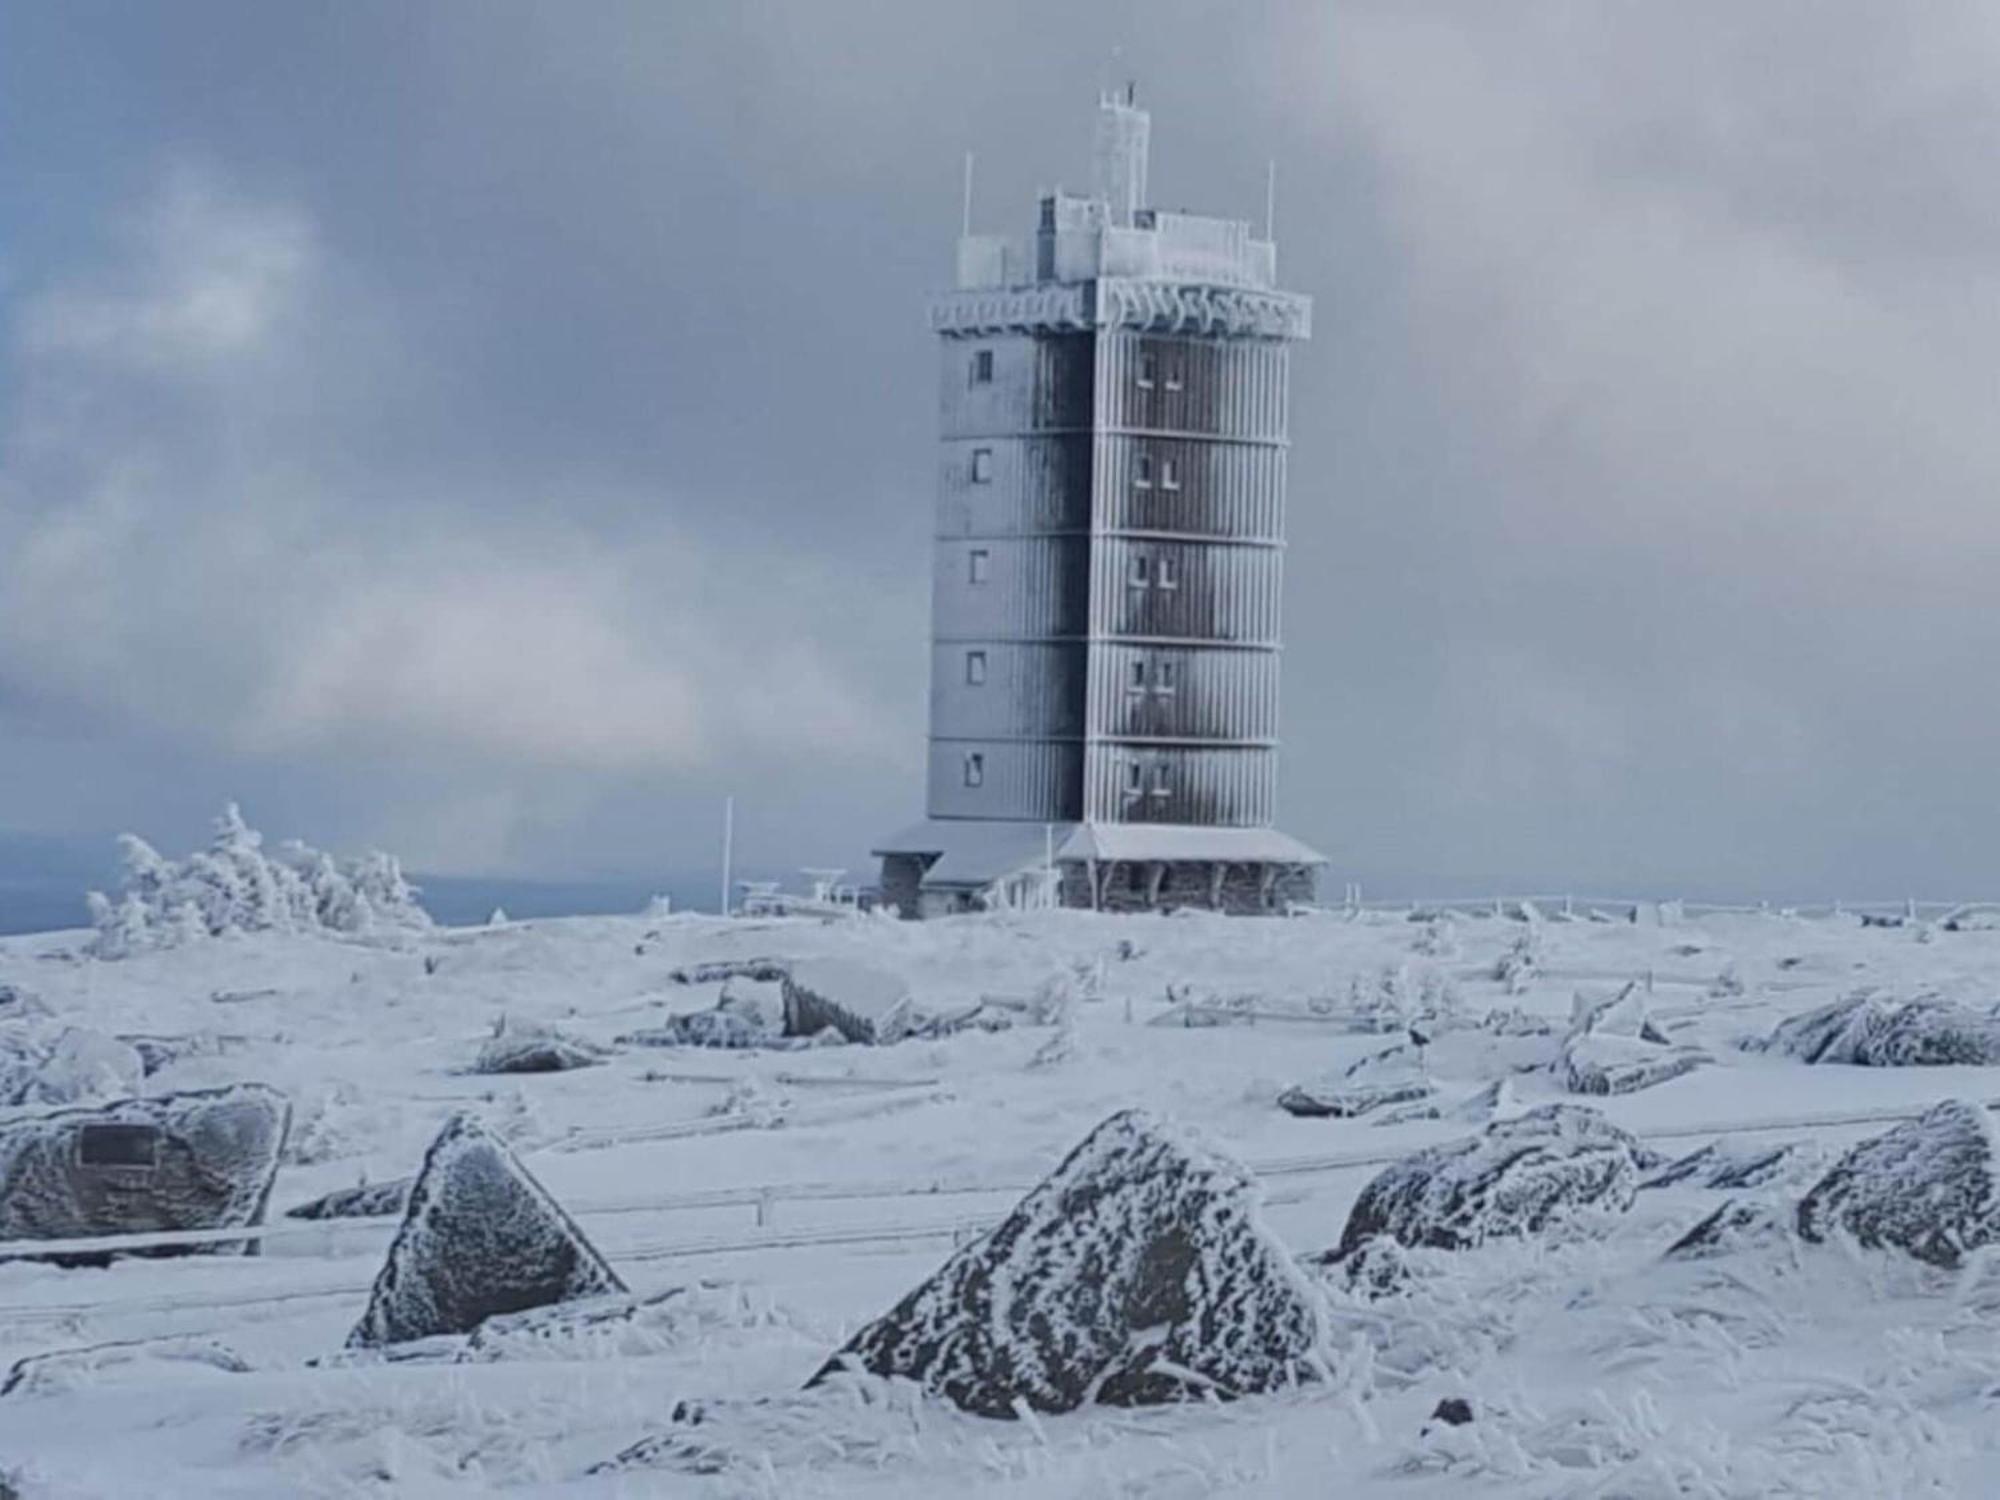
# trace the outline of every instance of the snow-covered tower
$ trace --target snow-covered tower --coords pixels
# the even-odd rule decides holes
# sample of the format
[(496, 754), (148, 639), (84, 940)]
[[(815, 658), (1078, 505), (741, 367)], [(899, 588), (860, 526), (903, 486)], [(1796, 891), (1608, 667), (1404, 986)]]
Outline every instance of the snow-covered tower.
[(1092, 193), (1043, 195), (1032, 236), (967, 236), (959, 242), (956, 287), (931, 305), (942, 352), (941, 450), (933, 583), (931, 726), (926, 820), (878, 844), (884, 897), (910, 916), (1057, 894), (1064, 904), (1116, 909), (1192, 905), (1235, 911), (1271, 910), (1311, 894), (1320, 856), (1274, 828), (1289, 346), (1310, 334), (1310, 299), (1276, 287), (1274, 243), (1254, 238), (1249, 223), (1146, 207), (1150, 119), (1127, 92), (1100, 102)]

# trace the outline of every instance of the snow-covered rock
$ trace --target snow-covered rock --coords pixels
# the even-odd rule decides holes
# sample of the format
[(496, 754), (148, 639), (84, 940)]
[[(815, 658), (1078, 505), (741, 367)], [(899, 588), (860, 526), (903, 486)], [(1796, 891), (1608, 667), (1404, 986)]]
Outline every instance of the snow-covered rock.
[(907, 1378), (977, 1414), (1008, 1418), (1021, 1409), (1064, 1412), (1089, 1402), (1134, 1405), (1266, 1391), (1311, 1378), (1319, 1370), (1324, 1329), (1320, 1294), (1261, 1223), (1258, 1188), (1247, 1170), (1143, 1111), (1125, 1111), (1106, 1120), (990, 1234), (962, 1250), (886, 1315), (860, 1330), (814, 1380), (846, 1367)]
[(377, 1217), (404, 1213), (414, 1178), (402, 1177), (335, 1190), (285, 1211), (285, 1217), (307, 1220)]
[(1478, 1136), (1421, 1150), (1384, 1170), (1365, 1187), (1351, 1212), (1338, 1246), (1322, 1260), (1335, 1263), (1375, 1237), (1386, 1236), (1406, 1246), (1451, 1249), (1473, 1248), (1492, 1238), (1530, 1235), (1585, 1210), (1623, 1212), (1632, 1205), (1643, 1159), (1637, 1142), (1594, 1109), (1554, 1103), (1493, 1124)]
[(783, 979), (786, 1032), (792, 1036), (812, 1037), (831, 1025), (852, 1043), (885, 1044), (899, 1040), (920, 1023), (908, 985), (900, 976), (875, 967), (845, 959), (828, 958), (793, 965)]
[(1575, 996), (1571, 1032), (1565, 1040), (1554, 1067), (1557, 1078), (1569, 1093), (1604, 1096), (1636, 1092), (1684, 1075), (1709, 1060), (1699, 1050), (1674, 1047), (1652, 1023), (1643, 993), (1636, 984), (1629, 984), (1613, 997)]
[(1719, 1139), (1654, 1171), (1640, 1185), (1642, 1189), (1689, 1186), (1713, 1190), (1744, 1190), (1804, 1179), (1824, 1163), (1822, 1152), (1810, 1142), (1796, 1141), (1757, 1145), (1735, 1145)]
[(1796, 1242), (1794, 1216), (1788, 1209), (1768, 1202), (1730, 1198), (1688, 1231), (1664, 1253), (1669, 1260), (1701, 1260), (1751, 1250), (1767, 1250)]
[(762, 980), (741, 974), (731, 976), (725, 983), (715, 1010), (721, 1013), (739, 1017), (758, 1030), (775, 1038), (783, 1035), (787, 1013), (785, 987), (781, 980)]
[[(283, 1095), (256, 1083), (232, 1086), (0, 1121), (0, 1240), (71, 1238), (251, 1225), (261, 1223), (291, 1114)], [(219, 1253), (242, 1253), (241, 1242), (220, 1248)]]
[(1874, 1066), (2000, 1065), (2000, 1016), (1932, 996), (1901, 1000), (1865, 992), (1783, 1020), (1765, 1039), (1746, 1044), (1749, 1048), (1798, 1058), (1806, 1063)]
[(545, 1025), (516, 1023), (504, 1017), (493, 1035), (483, 1043), (472, 1070), (480, 1074), (509, 1074), (559, 1072), (597, 1065), (605, 1059), (604, 1049)]
[(138, 1092), (146, 1072), (141, 1054), (128, 1043), (89, 1028), (61, 1026), (32, 1020), (0, 1027), (0, 1106), (51, 1106), (127, 1097)]
[(1870, 1248), (1896, 1247), (1919, 1259), (1950, 1269), (1966, 1254), (2000, 1238), (2000, 1144), (1987, 1111), (1976, 1103), (1945, 1099), (1918, 1118), (1853, 1147), (1807, 1193), (1797, 1207), (1797, 1228), (1802, 1238), (1816, 1243), (1841, 1233)]
[(1435, 1085), (1415, 1074), (1403, 1079), (1356, 1080), (1343, 1078), (1322, 1083), (1292, 1086), (1278, 1096), (1278, 1106), (1296, 1116), (1349, 1118), (1361, 1116), (1382, 1108), (1426, 1099), (1435, 1093)]
[(575, 1224), (503, 1143), (466, 1114), (451, 1119), (430, 1147), (409, 1196), (407, 1212), (374, 1285), (369, 1306), (347, 1341), (351, 1347), (371, 1347), (441, 1334), (469, 1332), (487, 1317), (627, 1289)]

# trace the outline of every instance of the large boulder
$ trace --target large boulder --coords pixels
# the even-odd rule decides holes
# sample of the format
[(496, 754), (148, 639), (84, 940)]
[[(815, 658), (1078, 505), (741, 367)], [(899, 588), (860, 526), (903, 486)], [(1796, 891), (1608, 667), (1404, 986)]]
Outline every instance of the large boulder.
[(1258, 1187), (1246, 1169), (1144, 1112), (1126, 1110), (1101, 1124), (987, 1236), (961, 1250), (884, 1316), (866, 1326), (813, 1378), (815, 1384), (844, 1367), (911, 1379), (977, 1415), (1011, 1417), (1023, 1409), (1060, 1413), (1090, 1402), (1136, 1405), (1251, 1394), (1311, 1379), (1319, 1370), (1324, 1333), (1321, 1295), (1261, 1222)]
[(1930, 995), (1906, 1001), (1864, 992), (1781, 1021), (1767, 1038), (1747, 1044), (1753, 1050), (1773, 1052), (1809, 1063), (1877, 1066), (1992, 1065), (2000, 1062), (2000, 1016)]
[(897, 1041), (920, 1023), (909, 988), (899, 976), (867, 965), (841, 959), (819, 959), (795, 964), (782, 980), (786, 1034), (796, 1037), (814, 1037), (830, 1026), (852, 1043), (885, 1044)]
[(1791, 1181), (1799, 1181), (1822, 1165), (1825, 1159), (1811, 1142), (1797, 1141), (1736, 1146), (1719, 1139), (1652, 1172), (1640, 1185), (1642, 1189), (1689, 1186), (1713, 1190), (1746, 1190)]
[(1853, 1147), (1809, 1190), (1797, 1207), (1797, 1229), (1802, 1238), (1819, 1243), (1838, 1232), (1869, 1248), (1893, 1247), (1934, 1265), (1955, 1268), (1964, 1255), (2000, 1237), (2000, 1148), (1987, 1110), (1974, 1103), (1946, 1099), (1918, 1118)]
[(323, 1220), (380, 1217), (404, 1213), (414, 1179), (403, 1177), (376, 1183), (365, 1183), (336, 1190), (285, 1210), (285, 1217), (304, 1220)]
[(472, 1071), (482, 1074), (510, 1074), (560, 1072), (597, 1065), (607, 1056), (603, 1049), (590, 1042), (564, 1034), (551, 1027), (533, 1023), (517, 1023), (503, 1017), (492, 1036), (483, 1043)]
[(1429, 1099), (1436, 1091), (1415, 1045), (1403, 1044), (1362, 1058), (1336, 1077), (1291, 1087), (1278, 1096), (1278, 1105), (1295, 1116), (1353, 1118), (1381, 1109)]
[(117, 1038), (83, 1027), (56, 1027), (30, 1020), (0, 1029), (0, 1105), (55, 1106), (126, 1097), (139, 1092), (146, 1071), (139, 1051)]
[(1363, 1190), (1348, 1219), (1339, 1245), (1322, 1260), (1337, 1263), (1374, 1238), (1386, 1236), (1409, 1248), (1471, 1249), (1493, 1238), (1527, 1236), (1587, 1209), (1624, 1212), (1634, 1199), (1645, 1154), (1634, 1139), (1593, 1108), (1555, 1103), (1491, 1124), (1478, 1136), (1421, 1150), (1383, 1170)]
[(349, 1347), (373, 1347), (436, 1335), (468, 1332), (487, 1317), (627, 1289), (566, 1213), (502, 1143), (466, 1114), (451, 1119), (430, 1147), (410, 1192), (406, 1214), (373, 1287), (369, 1306), (348, 1339)]
[[(76, 1238), (247, 1226), (261, 1224), (290, 1120), (290, 1106), (282, 1094), (257, 1083), (119, 1102), (102, 1107), (73, 1109), (0, 1121), (0, 1240)], [(244, 1253), (246, 1241), (215, 1247), (170, 1247), (143, 1254)], [(107, 1256), (63, 1257), (98, 1262)]]

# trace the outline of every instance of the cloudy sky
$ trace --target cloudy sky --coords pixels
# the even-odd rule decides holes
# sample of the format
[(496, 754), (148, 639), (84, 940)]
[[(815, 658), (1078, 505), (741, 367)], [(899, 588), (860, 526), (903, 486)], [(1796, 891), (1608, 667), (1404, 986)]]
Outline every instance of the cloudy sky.
[(711, 866), (719, 798), (734, 791), (749, 863), (862, 865), (869, 838), (919, 813), (935, 368), (922, 303), (948, 276), (963, 150), (979, 153), (978, 227), (1025, 228), (1038, 185), (1084, 182), (1095, 91), (1130, 76), (1154, 110), (1154, 197), (1251, 218), (1276, 159), (1283, 277), (1317, 299), (1316, 338), (1295, 358), (1283, 823), (1333, 856), (1335, 882), (1857, 896), (2000, 894), (2000, 419), (2000, 12), (1979, 3), (1273, 3), (613, 3), (107, 3), (13, 0), (0, 17), (0, 832), (94, 838), (127, 826), (178, 848), (232, 795), (266, 828), (339, 848), (381, 843), (432, 871), (654, 877)]

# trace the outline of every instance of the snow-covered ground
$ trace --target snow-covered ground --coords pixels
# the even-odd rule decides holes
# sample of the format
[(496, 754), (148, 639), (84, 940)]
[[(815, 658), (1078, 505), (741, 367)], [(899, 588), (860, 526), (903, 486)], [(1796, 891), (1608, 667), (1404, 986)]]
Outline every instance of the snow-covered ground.
[[(1941, 1098), (2000, 1095), (1991, 1068), (1816, 1066), (1735, 1045), (1783, 1018), (1868, 986), (1990, 1004), (2000, 997), (2000, 933), (1753, 915), (1645, 922), (1360, 914), (1263, 921), (1045, 913), (930, 922), (584, 918), (350, 939), (301, 933), (205, 939), (112, 962), (82, 956), (86, 933), (0, 940), (0, 981), (37, 994), (60, 1020), (110, 1033), (203, 1039), (144, 1083), (152, 1093), (254, 1078), (287, 1092), (296, 1112), (262, 1256), (121, 1260), (103, 1270), (0, 1263), (0, 1364), (63, 1349), (0, 1400), (0, 1466), (26, 1497), (428, 1494), (1013, 1496), (1896, 1495), (1984, 1493), (2000, 1456), (2000, 1278), (1837, 1245), (1677, 1263), (1660, 1254), (1724, 1196), (1693, 1185), (1643, 1191), (1630, 1213), (1429, 1260), (1411, 1295), (1371, 1305), (1333, 1289), (1333, 1382), (1235, 1403), (990, 1421), (864, 1383), (800, 1390), (846, 1336), (928, 1276), (963, 1237), (1004, 1212), (1104, 1117), (1134, 1104), (1188, 1124), (1259, 1173), (1272, 1229), (1303, 1256), (1335, 1245), (1357, 1192), (1385, 1161), (1477, 1128), (1462, 1121), (1296, 1118), (1274, 1100), (1403, 1038), (1395, 1009), (1548, 1016), (1552, 1037), (1512, 1037), (1430, 1021), (1429, 1071), (1446, 1106), (1560, 1045), (1576, 996), (1648, 984), (1652, 1026), (1713, 1060), (1639, 1093), (1579, 1101), (1550, 1070), (1513, 1074), (1513, 1106), (1588, 1101), (1667, 1156), (1725, 1135), (1746, 1142), (1809, 1141), (1832, 1153)], [(636, 1294), (707, 1282), (669, 1325), (482, 1364), (337, 1359), (397, 1221), (287, 1221), (281, 1210), (335, 1188), (410, 1174), (445, 1119), (468, 1107), (508, 1140)], [(721, 985), (676, 983), (677, 967), (754, 957), (856, 959), (901, 974), (928, 1008), (1071, 993), (1070, 1020), (885, 1045), (739, 1051), (620, 1046), (616, 1039), (716, 1001)], [(466, 1071), (501, 1020), (551, 1024), (610, 1051), (599, 1067), (496, 1078)], [(705, 1403), (700, 1443), (678, 1468), (588, 1472), (666, 1425), (678, 1402)], [(1471, 1400), (1477, 1421), (1426, 1428), (1438, 1401)]]

